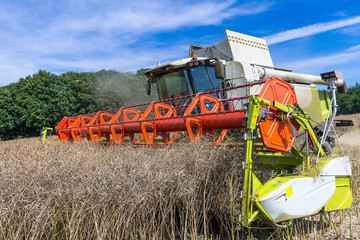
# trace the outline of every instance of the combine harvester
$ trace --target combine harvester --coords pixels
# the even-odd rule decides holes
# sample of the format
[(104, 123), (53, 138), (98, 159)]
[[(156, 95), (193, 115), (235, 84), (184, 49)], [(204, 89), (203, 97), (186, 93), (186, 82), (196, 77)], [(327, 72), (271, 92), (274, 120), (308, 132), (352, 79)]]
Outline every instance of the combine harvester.
[[(226, 135), (237, 135), (236, 145), (239, 145), (238, 193), (236, 221), (243, 226), (248, 226), (255, 220), (262, 220), (274, 226), (281, 227), (284, 221), (334, 210), (349, 208), (352, 202), (351, 183), (351, 163), (349, 157), (345, 156), (334, 158), (330, 154), (337, 138), (333, 123), (337, 108), (335, 90), (346, 92), (347, 88), (340, 72), (330, 72), (317, 76), (297, 73), (287, 70), (274, 67), (266, 42), (266, 40), (226, 30), (227, 39), (208, 47), (190, 45), (190, 57), (158, 66), (144, 73), (149, 77), (147, 84), (147, 94), (151, 94), (151, 85), (156, 83), (160, 101), (78, 116), (63, 118), (56, 128), (56, 132), (61, 142), (89, 140), (98, 143), (111, 143), (124, 145), (164, 147), (177, 141), (179, 134), (188, 136), (191, 142), (198, 142), (202, 136), (209, 136), (214, 145), (233, 146), (235, 141), (228, 142)], [(255, 164), (265, 165), (280, 174), (263, 184), (256, 175)], [(293, 173), (296, 167), (310, 168), (310, 156), (314, 156), (319, 171), (317, 176), (306, 176)], [(318, 90), (314, 84), (328, 85), (332, 95), (330, 98), (328, 92)], [(330, 132), (334, 132), (335, 138), (330, 136)]]

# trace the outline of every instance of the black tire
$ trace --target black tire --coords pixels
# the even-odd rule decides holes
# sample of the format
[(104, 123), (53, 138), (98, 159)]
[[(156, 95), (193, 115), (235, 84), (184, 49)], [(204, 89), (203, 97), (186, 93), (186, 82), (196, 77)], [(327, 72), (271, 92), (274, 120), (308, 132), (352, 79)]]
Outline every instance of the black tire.
[(322, 147), (326, 155), (327, 155), (331, 154), (333, 150), (331, 144), (328, 142), (324, 142), (322, 145)]

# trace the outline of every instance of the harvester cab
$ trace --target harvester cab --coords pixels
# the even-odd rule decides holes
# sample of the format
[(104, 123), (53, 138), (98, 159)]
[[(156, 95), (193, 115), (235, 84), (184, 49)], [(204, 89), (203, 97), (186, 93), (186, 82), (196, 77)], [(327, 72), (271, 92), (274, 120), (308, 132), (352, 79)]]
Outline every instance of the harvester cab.
[[(216, 58), (206, 58), (193, 55), (192, 57), (157, 66), (156, 68), (146, 72), (145, 74), (150, 77), (147, 84), (156, 83), (158, 93), (160, 100), (195, 94), (199, 92), (206, 92), (222, 88), (225, 88), (221, 78), (217, 78), (215, 74), (215, 64), (218, 59)], [(217, 93), (213, 95), (220, 97)]]
[[(265, 80), (273, 75), (292, 84), (292, 88), (294, 89), (297, 96), (299, 107), (310, 116), (313, 121), (312, 125), (317, 133), (322, 135), (325, 131), (326, 141), (322, 143), (330, 152), (335, 142), (335, 138), (329, 135), (329, 129), (324, 129), (325, 122), (328, 117), (329, 110), (332, 111), (330, 104), (330, 98), (327, 91), (318, 90), (314, 84), (331, 86), (329, 80), (323, 78), (326, 74), (319, 76), (307, 74), (295, 73), (290, 70), (274, 67), (272, 59), (267, 45), (266, 40), (259, 38), (227, 30), (225, 31), (227, 39), (207, 47), (190, 44), (189, 58), (182, 59), (158, 66), (144, 73), (149, 79), (147, 84), (148, 94), (150, 95), (151, 84), (156, 83), (159, 98), (161, 100), (205, 92), (259, 82)], [(210, 94), (220, 99), (239, 98), (254, 95), (258, 95), (262, 87), (260, 84), (258, 88), (236, 88), (230, 91), (225, 91)], [(247, 101), (240, 100), (228, 101), (224, 106), (225, 109), (243, 109), (247, 103)], [(347, 92), (347, 86), (340, 73), (334, 82), (339, 92)], [(178, 101), (173, 104), (182, 105), (187, 103), (183, 101)]]
[[(297, 73), (284, 69), (274, 67), (268, 47), (264, 39), (263, 39), (227, 30), (225, 30), (227, 39), (219, 42), (208, 47), (194, 45), (190, 44), (189, 58), (182, 59), (158, 66), (146, 72), (145, 75), (149, 77), (148, 84), (148, 89), (150, 89), (152, 83), (156, 83), (157, 90), (160, 100), (172, 98), (205, 92), (253, 83), (265, 80), (271, 76), (275, 76), (292, 84), (297, 96), (298, 103), (301, 108), (310, 115), (313, 120), (316, 127), (325, 121), (329, 109), (330, 99), (327, 91), (319, 91), (314, 84), (329, 86), (329, 82), (324, 80), (319, 76)], [(245, 88), (238, 88), (230, 91), (214, 94), (213, 96), (224, 99), (256, 95), (261, 91), (262, 85), (256, 88), (250, 88), (250, 92)], [(343, 92), (347, 89), (345, 81), (340, 77), (334, 82), (339, 91)], [(234, 101), (230, 107), (234, 109), (242, 109), (247, 101)]]
[[(346, 156), (335, 158), (325, 154), (331, 152), (329, 146), (331, 131), (337, 138), (333, 122), (337, 107), (335, 90), (346, 92), (346, 85), (340, 72), (331, 72), (318, 76), (293, 72), (289, 70), (277, 68), (273, 64), (266, 41), (262, 39), (226, 30), (227, 39), (208, 47), (190, 45), (189, 57), (155, 67), (144, 74), (148, 77), (147, 92), (151, 94), (151, 85), (155, 83), (160, 101), (77, 116), (63, 118), (55, 128), (60, 141), (80, 141), (87, 139), (96, 143), (112, 143), (122, 145), (165, 147), (176, 142), (180, 132), (186, 132), (191, 142), (197, 142), (204, 136), (208, 136), (213, 144), (228, 147), (236, 145), (239, 150), (239, 161), (238, 170), (236, 206), (234, 213), (239, 226), (248, 226), (254, 221), (259, 219), (278, 227), (280, 222), (328, 211), (351, 207), (352, 197), (350, 181), (351, 173), (350, 159)], [(277, 177), (262, 183), (259, 179), (255, 170), (259, 165), (263, 165), (278, 173)], [(319, 171), (313, 176), (295, 173), (299, 166), (309, 169), (315, 165)], [(229, 130), (236, 130), (239, 135), (236, 142), (226, 142), (226, 136)], [(331, 91), (331, 98), (327, 91), (318, 90), (315, 85), (327, 85)]]

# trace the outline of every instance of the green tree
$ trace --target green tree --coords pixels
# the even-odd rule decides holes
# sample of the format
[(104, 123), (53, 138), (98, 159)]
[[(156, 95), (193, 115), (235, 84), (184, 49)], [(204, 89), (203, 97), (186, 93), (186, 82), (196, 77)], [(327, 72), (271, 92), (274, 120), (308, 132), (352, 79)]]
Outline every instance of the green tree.
[(17, 83), (11, 84), (0, 88), (0, 138), (4, 140), (15, 138), (20, 136), (25, 137), (34, 136), (38, 135), (43, 126), (48, 126), (53, 127), (65, 116), (72, 116), (95, 112), (103, 110), (118, 108), (153, 101), (158, 99), (156, 93), (151, 96), (146, 96), (146, 91), (145, 84), (147, 80), (143, 73), (148, 69), (139, 69), (136, 74), (129, 72), (123, 73), (112, 70), (102, 70), (98, 72), (86, 72), (82, 73), (72, 72), (65, 73), (58, 76), (49, 72), (41, 70), (31, 76), (19, 79)]
[(43, 126), (55, 126), (57, 122), (67, 115), (74, 115), (86, 113), (94, 110), (93, 102), (95, 97), (91, 94), (90, 87), (90, 77), (93, 73), (77, 73), (71, 72), (58, 76), (45, 71), (40, 71), (33, 75), (22, 78), (16, 83), (1, 88), (0, 95), (0, 109), (1, 113), (0, 122), (0, 139), (9, 139), (21, 136), (26, 137), (38, 135)]
[(354, 87), (349, 87), (349, 88), (347, 93), (337, 93), (338, 112), (339, 116), (341, 114), (350, 114), (359, 113), (360, 111), (360, 86), (357, 82)]

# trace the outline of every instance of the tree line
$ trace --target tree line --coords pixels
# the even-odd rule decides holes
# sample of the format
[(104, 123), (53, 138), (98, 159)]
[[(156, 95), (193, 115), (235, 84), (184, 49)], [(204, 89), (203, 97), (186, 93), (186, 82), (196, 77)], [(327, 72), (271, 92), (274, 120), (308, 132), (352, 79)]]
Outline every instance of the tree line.
[(98, 72), (85, 72), (81, 73), (73, 72), (69, 72), (59, 75), (41, 70), (35, 74), (22, 78), (17, 82), (0, 88), (0, 140), (6, 140), (21, 137), (30, 137), (39, 135), (43, 126), (54, 127), (65, 116), (71, 116), (134, 105), (146, 102), (153, 101), (157, 96), (153, 93), (151, 97), (146, 95), (146, 78), (143, 74), (147, 69), (141, 69), (134, 73), (128, 72), (124, 73), (111, 70), (102, 70)]
[[(21, 137), (28, 137), (37, 136), (44, 126), (54, 127), (65, 116), (72, 116), (138, 104), (153, 101), (157, 99), (156, 91), (152, 91), (152, 96), (147, 96), (145, 84), (147, 80), (143, 73), (148, 69), (141, 69), (134, 73), (128, 72), (124, 73), (111, 70), (103, 70), (96, 72), (69, 72), (59, 75), (41, 70), (34, 74), (21, 79), (17, 82), (0, 88), (0, 140), (6, 140)], [(349, 88), (348, 93), (344, 94), (338, 93), (337, 98), (339, 107), (338, 114), (351, 114), (360, 112), (360, 84), (354, 86)]]
[(338, 115), (343, 114), (345, 115), (350, 114), (360, 113), (360, 84), (356, 82), (355, 86), (349, 87), (348, 92), (346, 93), (337, 93), (338, 114)]

